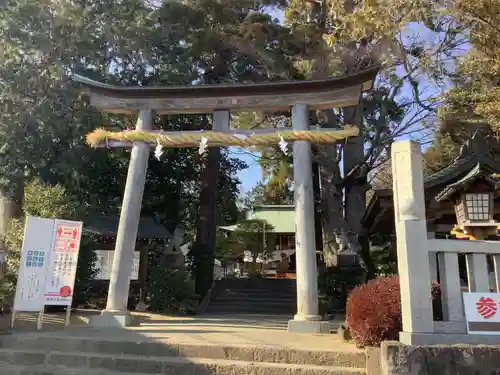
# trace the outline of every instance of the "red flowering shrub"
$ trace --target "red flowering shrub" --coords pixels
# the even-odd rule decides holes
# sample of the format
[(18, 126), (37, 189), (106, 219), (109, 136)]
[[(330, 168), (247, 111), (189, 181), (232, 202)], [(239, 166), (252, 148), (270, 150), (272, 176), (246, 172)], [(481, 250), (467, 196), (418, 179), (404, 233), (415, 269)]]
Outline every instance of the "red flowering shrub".
[[(348, 298), (346, 311), (347, 315), (347, 321), (351, 335), (358, 347), (373, 346), (379, 346), (383, 340), (399, 340), (399, 333), (402, 329), (402, 320), (399, 276), (391, 276), (389, 277), (381, 277), (370, 281), (354, 289)], [(432, 281), (431, 288), (433, 298), (434, 316), (434, 320), (441, 320), (440, 293), (440, 288), (438, 283)]]

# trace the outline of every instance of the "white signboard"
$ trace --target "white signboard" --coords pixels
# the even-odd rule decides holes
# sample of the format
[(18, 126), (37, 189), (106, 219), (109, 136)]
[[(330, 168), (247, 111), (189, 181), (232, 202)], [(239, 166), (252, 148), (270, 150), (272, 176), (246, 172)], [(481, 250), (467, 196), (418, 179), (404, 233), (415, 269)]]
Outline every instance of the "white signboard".
[(72, 301), (76, 270), (82, 230), (82, 223), (78, 222), (40, 218), (28, 216), (26, 220), (22, 251), (14, 304), (14, 311), (43, 311), (45, 305), (70, 305)]
[(50, 255), (48, 268), (44, 298), (45, 305), (71, 305), (73, 297), (73, 292), (77, 268), (78, 257), (83, 226), (81, 222), (58, 220), (54, 220), (54, 240)]
[[(113, 262), (114, 258), (114, 250), (94, 250), (97, 257), (97, 261), (95, 265), (95, 268), (97, 272), (95, 279), (98, 280), (110, 280), (112, 269)], [(133, 266), (131, 274), (131, 280), (138, 280), (140, 259), (140, 251), (134, 251), (133, 258)]]
[(21, 252), (20, 266), (17, 283), (14, 305), (14, 311), (39, 311), (43, 310), (44, 301), (45, 283), (48, 265), (48, 260), (51, 252), (54, 235), (54, 220), (34, 217), (27, 217), (25, 225), (23, 244)]
[(463, 293), (464, 307), (468, 333), (471, 334), (496, 335), (500, 335), (500, 293)]

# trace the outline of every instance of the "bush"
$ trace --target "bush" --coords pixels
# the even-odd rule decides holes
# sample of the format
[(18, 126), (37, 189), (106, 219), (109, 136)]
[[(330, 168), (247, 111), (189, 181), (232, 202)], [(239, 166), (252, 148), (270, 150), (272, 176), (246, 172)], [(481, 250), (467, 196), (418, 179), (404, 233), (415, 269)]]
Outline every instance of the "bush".
[(91, 298), (93, 284), (94, 280), (98, 273), (98, 269), (96, 269), (95, 265), (97, 261), (97, 257), (94, 250), (98, 241), (98, 237), (88, 232), (84, 232), (81, 239), (76, 275), (75, 280), (73, 303), (73, 307), (75, 307), (88, 304)]
[(321, 297), (320, 303), (322, 314), (332, 314), (336, 312), (344, 312), (349, 293), (357, 286), (361, 284), (364, 277), (364, 269), (360, 267), (326, 267), (319, 272), (318, 279), (318, 286)]
[(152, 272), (150, 280), (151, 286), (149, 290), (149, 307), (150, 311), (159, 312), (182, 312), (189, 313), (194, 308), (191, 305), (194, 294), (194, 285), (189, 274), (185, 271), (181, 270), (156, 267)]
[[(389, 340), (399, 340), (399, 334), (402, 330), (402, 320), (400, 290), (400, 281), (398, 276), (391, 276), (389, 277), (382, 277), (372, 280), (365, 284), (354, 289), (350, 295), (347, 302), (347, 321), (351, 335), (358, 347), (375, 346), (379, 346), (382, 341)], [(438, 282), (431, 282), (431, 289), (433, 300), (434, 320), (442, 320), (440, 288)]]

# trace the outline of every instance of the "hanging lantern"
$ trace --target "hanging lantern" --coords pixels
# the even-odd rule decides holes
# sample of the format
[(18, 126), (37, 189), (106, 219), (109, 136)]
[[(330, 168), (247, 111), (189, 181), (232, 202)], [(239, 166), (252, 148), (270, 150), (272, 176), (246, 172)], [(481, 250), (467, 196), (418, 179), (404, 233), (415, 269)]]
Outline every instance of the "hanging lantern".
[(455, 205), (455, 213), (457, 218), (457, 222), (459, 225), (478, 224), (488, 224), (493, 222), (494, 207), (493, 204), (493, 196), (491, 192), (482, 192), (480, 193), (465, 193), (460, 196)]

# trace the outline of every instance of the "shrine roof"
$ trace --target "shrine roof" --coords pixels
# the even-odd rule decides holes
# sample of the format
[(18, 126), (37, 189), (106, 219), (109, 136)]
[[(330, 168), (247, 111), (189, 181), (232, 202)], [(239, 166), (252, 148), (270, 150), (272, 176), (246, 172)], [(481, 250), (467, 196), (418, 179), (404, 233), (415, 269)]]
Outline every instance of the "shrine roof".
[(483, 169), (479, 163), (478, 163), (464, 176), (457, 181), (448, 185), (440, 192), (435, 197), (436, 201), (443, 201), (451, 197), (455, 193), (459, 192), (466, 186), (472, 183), (476, 180), (481, 179), (486, 181), (492, 185), (497, 191), (500, 180), (492, 175), (499, 171), (493, 170), (488, 171), (488, 167)]
[[(106, 237), (116, 237), (118, 230), (119, 216), (105, 215), (94, 215), (84, 222), (84, 230), (93, 233)], [(166, 228), (151, 217), (140, 217), (137, 237), (144, 239), (168, 239), (172, 237), (171, 233)]]
[(490, 139), (485, 137), (484, 132), (478, 131), (468, 140), (464, 144), (457, 155), (448, 166), (437, 172), (427, 177), (424, 182), (425, 188), (429, 188), (450, 183), (455, 183), (465, 174), (475, 169), (479, 172), (487, 173), (491, 174), (500, 173), (500, 162), (494, 158), (491, 150)]
[[(247, 219), (257, 219), (264, 220), (273, 227), (273, 230), (268, 232), (283, 234), (291, 234), (295, 233), (295, 209), (293, 205), (256, 205), (247, 215)], [(236, 231), (239, 225), (235, 225), (219, 227), (220, 229), (228, 231)]]
[[(478, 179), (486, 180), (493, 185), (498, 186), (499, 180), (492, 175), (500, 173), (500, 162), (493, 156), (492, 149), (492, 142), (497, 142), (496, 140), (486, 137), (483, 132), (477, 131), (469, 140), (465, 142), (458, 153), (448, 166), (439, 171), (424, 178), (424, 187), (425, 197), (427, 202), (434, 200), (438, 202), (448, 199), (451, 195), (459, 190), (466, 185)], [(367, 206), (363, 219), (363, 226), (366, 228), (372, 228), (376, 222), (392, 219), (392, 210), (393, 206), (392, 189), (375, 189), (374, 193)]]

